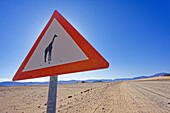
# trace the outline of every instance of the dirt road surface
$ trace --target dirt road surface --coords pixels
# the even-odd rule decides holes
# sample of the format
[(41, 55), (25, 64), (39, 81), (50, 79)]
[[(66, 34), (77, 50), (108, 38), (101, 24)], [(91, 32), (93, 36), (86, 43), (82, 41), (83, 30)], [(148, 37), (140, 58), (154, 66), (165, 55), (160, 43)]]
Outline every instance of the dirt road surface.
[[(156, 81), (135, 81), (121, 82), (99, 83), (83, 83), (71, 84), (59, 85), (58, 90), (57, 104), (56, 111), (60, 113), (166, 113), (170, 112), (170, 80), (160, 80)], [(30, 86), (0, 87), (0, 113), (46, 113), (47, 101), (48, 89), (48, 85), (41, 86)]]

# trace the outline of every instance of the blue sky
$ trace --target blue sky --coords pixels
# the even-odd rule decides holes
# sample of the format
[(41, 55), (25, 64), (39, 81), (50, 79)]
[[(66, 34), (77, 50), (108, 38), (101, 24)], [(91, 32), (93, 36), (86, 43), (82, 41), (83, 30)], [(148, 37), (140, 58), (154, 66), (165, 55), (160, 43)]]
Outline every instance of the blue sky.
[[(154, 74), (158, 72), (170, 72), (170, 48), (169, 44), (170, 40), (170, 0), (97, 0), (57, 0), (14, 0), (16, 1), (8, 0), (0, 0), (0, 33), (1, 37), (0, 46), (0, 81), (7, 80), (11, 80), (41, 32), (50, 18), (54, 10), (58, 10), (92, 45), (107, 59), (111, 66), (107, 69), (63, 75), (59, 76), (59, 80), (78, 79), (105, 78), (116, 78), (129, 77)], [(28, 81), (39, 81), (48, 80), (48, 76), (47, 78), (31, 79)]]

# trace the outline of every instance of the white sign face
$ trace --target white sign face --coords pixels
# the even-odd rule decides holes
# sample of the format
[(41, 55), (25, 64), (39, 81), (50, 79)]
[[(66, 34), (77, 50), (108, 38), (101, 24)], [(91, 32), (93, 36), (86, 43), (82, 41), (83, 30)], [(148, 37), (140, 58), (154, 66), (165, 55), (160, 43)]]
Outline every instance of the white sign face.
[(89, 59), (79, 47), (65, 30), (55, 18), (54, 18), (51, 24), (42, 38), (39, 44), (32, 55), (25, 67), (24, 66), (23, 72), (37, 69), (59, 65), (75, 62)]

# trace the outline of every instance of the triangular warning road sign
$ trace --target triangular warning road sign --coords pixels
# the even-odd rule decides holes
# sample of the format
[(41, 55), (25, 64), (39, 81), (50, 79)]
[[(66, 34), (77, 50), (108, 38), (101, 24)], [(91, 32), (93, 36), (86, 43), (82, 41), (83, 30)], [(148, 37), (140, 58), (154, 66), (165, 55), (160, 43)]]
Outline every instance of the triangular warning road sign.
[(76, 72), (86, 71), (105, 68), (109, 67), (109, 63), (91, 46), (75, 28), (57, 11), (54, 11), (54, 12), (51, 18), (45, 27), (33, 46), (20, 67), (13, 78), (13, 81), (40, 77), (51, 76), (64, 74)]

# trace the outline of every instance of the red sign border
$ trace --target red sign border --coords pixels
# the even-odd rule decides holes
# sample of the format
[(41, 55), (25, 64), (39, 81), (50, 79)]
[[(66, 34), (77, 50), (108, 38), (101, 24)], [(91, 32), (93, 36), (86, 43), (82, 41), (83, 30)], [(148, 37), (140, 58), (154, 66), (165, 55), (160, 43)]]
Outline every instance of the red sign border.
[[(58, 75), (70, 73), (77, 72), (87, 71), (99, 69), (107, 68), (109, 67), (109, 63), (96, 51), (82, 35), (66, 20), (57, 10), (55, 10), (52, 16), (47, 24), (36, 41), (28, 54), (18, 70), (13, 78), (13, 81), (20, 80), (35, 78)], [(22, 72), (27, 63), (31, 57), (36, 48), (47, 30), (54, 18), (58, 21), (61, 25), (72, 38), (81, 49), (86, 55), (89, 59), (81, 61), (71, 63), (55, 66), (48, 67), (34, 70), (26, 71)]]

